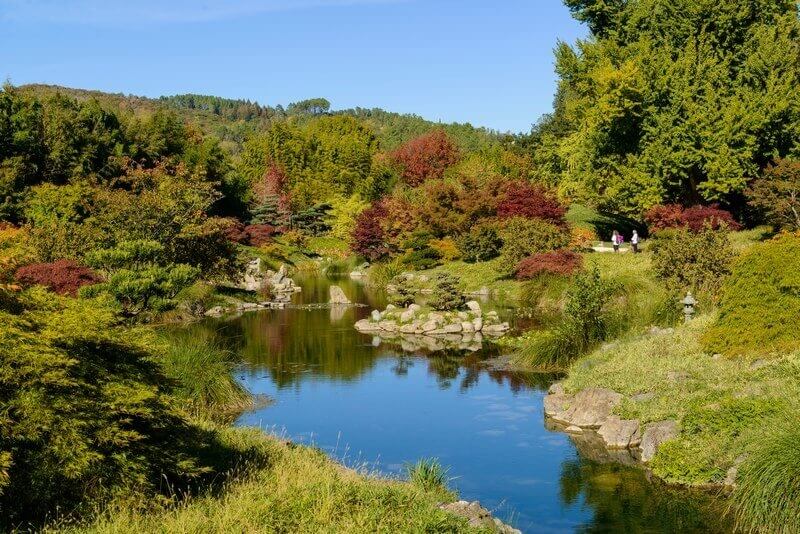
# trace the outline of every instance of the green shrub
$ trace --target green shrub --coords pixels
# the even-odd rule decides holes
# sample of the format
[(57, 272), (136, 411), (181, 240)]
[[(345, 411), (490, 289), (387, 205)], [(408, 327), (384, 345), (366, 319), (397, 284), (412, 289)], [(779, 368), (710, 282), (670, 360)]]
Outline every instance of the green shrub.
[(416, 270), (423, 270), (430, 269), (441, 264), (442, 255), (438, 251), (426, 245), (425, 247), (417, 250), (410, 250), (399, 260), (405, 265)]
[(154, 493), (171, 486), (177, 488), (208, 471), (198, 454), (212, 443), (212, 436), (189, 424), (175, 403), (157, 361), (154, 339), (143, 330), (119, 328), (119, 321), (106, 301), (62, 298), (37, 288), (21, 294), (0, 298), (0, 404), (3, 408), (0, 428), (0, 530), (25, 521), (40, 521), (56, 512), (80, 511), (108, 498), (121, 489)]
[(723, 285), (718, 318), (715, 323), (703, 337), (704, 347), (709, 351), (732, 355), (744, 353), (786, 353), (800, 347), (800, 338), (797, 334), (797, 326), (800, 315), (800, 236), (786, 235), (764, 243), (755, 245), (736, 262), (732, 274)]
[(500, 258), (501, 268), (505, 274), (511, 274), (521, 260), (534, 254), (548, 252), (566, 247), (569, 243), (571, 237), (565, 230), (543, 220), (514, 217), (503, 222), (500, 234), (503, 241), (503, 245)]
[(464, 304), (463, 288), (460, 279), (455, 275), (445, 272), (439, 272), (434, 275), (432, 279), (433, 285), (433, 292), (429, 304), (432, 307), (437, 310), (452, 310), (457, 309)]
[(800, 416), (795, 414), (787, 420), (769, 422), (770, 432), (763, 437), (748, 456), (747, 460), (739, 467), (736, 488), (733, 494), (733, 507), (737, 529), (743, 532), (777, 532), (786, 534), (800, 532), (800, 446)]
[(458, 241), (458, 246), (461, 251), (464, 261), (470, 263), (481, 262), (491, 260), (499, 255), (503, 245), (503, 240), (501, 239), (495, 226), (486, 224), (473, 227), (470, 232), (461, 236)]
[(396, 259), (389, 262), (377, 263), (370, 266), (368, 273), (368, 282), (371, 286), (383, 288), (390, 284), (392, 279), (404, 271), (404, 266)]
[(665, 230), (657, 234), (657, 238), (651, 239), (653, 254), (653, 270), (658, 277), (666, 282), (671, 289), (681, 292), (690, 291), (715, 301), (718, 296), (721, 285), (729, 273), (735, 254), (730, 243), (726, 230), (715, 230), (707, 227), (698, 233), (687, 230)]
[(412, 284), (408, 276), (404, 274), (400, 274), (393, 277), (388, 284), (391, 290), (389, 291), (388, 298), (389, 302), (395, 306), (402, 307), (408, 306), (414, 302), (416, 293), (416, 289)]

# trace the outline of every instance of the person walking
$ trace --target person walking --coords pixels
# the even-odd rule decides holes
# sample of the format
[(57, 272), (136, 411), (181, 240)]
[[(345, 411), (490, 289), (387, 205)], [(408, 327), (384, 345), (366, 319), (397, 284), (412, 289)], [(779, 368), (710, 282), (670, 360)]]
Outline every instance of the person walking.
[(631, 239), (631, 245), (632, 251), (634, 254), (639, 252), (639, 247), (638, 249), (639, 241), (639, 236), (637, 230), (633, 230), (632, 236)]
[(622, 237), (617, 230), (614, 230), (612, 234), (612, 243), (614, 252), (617, 253), (619, 252), (621, 241), (622, 243)]

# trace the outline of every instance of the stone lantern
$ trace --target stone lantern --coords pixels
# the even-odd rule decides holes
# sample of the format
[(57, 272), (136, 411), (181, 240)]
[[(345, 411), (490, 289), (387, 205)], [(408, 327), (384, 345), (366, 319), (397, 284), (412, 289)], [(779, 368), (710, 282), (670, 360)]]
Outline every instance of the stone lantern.
[(684, 312), (685, 322), (689, 322), (692, 318), (695, 312), (695, 306), (697, 303), (696, 299), (693, 297), (691, 292), (688, 292), (685, 298), (681, 302), (684, 307)]

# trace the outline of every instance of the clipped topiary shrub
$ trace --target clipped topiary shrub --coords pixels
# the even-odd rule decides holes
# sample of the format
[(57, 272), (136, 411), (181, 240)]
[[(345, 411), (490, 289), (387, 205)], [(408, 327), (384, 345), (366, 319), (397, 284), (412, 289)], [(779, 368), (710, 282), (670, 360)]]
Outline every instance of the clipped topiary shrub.
[(16, 271), (15, 278), (19, 283), (25, 286), (43, 286), (58, 294), (75, 296), (81, 287), (102, 282), (102, 278), (90, 268), (82, 266), (71, 260), (59, 260), (54, 262), (33, 264), (21, 267)]
[(560, 250), (552, 252), (537, 254), (524, 259), (518, 264), (515, 270), (515, 277), (520, 280), (530, 280), (543, 274), (562, 275), (571, 275), (582, 267), (583, 263), (583, 259), (581, 255), (568, 250)]
[(430, 306), (437, 310), (453, 310), (462, 306), (465, 302), (462, 285), (460, 280), (457, 276), (444, 272), (436, 274), (433, 278), (433, 291), (432, 296), (429, 302)]
[(470, 263), (487, 261), (493, 259), (499, 255), (503, 245), (503, 241), (494, 225), (479, 225), (472, 228), (469, 233), (462, 235), (458, 241), (458, 246), (464, 261)]
[(797, 334), (800, 315), (800, 235), (785, 235), (755, 246), (737, 261), (730, 276), (723, 286), (718, 319), (703, 337), (704, 347), (710, 352), (732, 355), (747, 353), (786, 353), (800, 348), (800, 338)]

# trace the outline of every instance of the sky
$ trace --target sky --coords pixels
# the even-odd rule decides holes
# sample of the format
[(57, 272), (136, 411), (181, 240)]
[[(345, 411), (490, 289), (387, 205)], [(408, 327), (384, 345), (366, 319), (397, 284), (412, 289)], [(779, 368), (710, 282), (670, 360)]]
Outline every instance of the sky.
[(247, 99), (269, 105), (286, 104), (315, 96), (329, 99), (333, 109), (377, 107), (445, 122), (467, 122), (501, 131), (527, 132), (540, 116), (551, 111), (556, 82), (552, 52), (559, 39), (570, 43), (587, 34), (587, 29), (571, 18), (561, 0), (35, 0), (0, 0), (0, 76), (13, 84), (44, 83), (153, 97), (186, 92)]

